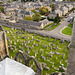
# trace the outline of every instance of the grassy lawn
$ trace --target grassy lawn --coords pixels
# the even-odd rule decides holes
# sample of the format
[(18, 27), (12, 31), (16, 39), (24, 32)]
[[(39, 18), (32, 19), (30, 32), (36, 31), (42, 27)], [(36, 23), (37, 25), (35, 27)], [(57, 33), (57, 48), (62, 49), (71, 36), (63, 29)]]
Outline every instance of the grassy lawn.
[(56, 25), (55, 25), (49, 29), (47, 30), (49, 31), (54, 29), (61, 24), (59, 23)]
[[(15, 29), (11, 30), (13, 29), (6, 27), (2, 27), (5, 29), (3, 30), (8, 30), (7, 34), (6, 32), (8, 38), (9, 38), (8, 42), (8, 46), (10, 46), (13, 48), (9, 49), (9, 51), (10, 57), (14, 58), (15, 55), (18, 51), (19, 50), (27, 52), (30, 56), (35, 56), (35, 52), (37, 53), (35, 58), (36, 58), (41, 65), (41, 63), (45, 63), (48, 65), (46, 66), (50, 68), (50, 70), (45, 69), (44, 66), (42, 66), (43, 70), (42, 75), (46, 75), (47, 74), (45, 73), (50, 74), (56, 71), (61, 72), (59, 69), (59, 66), (60, 68), (61, 64), (64, 64), (65, 69), (67, 67), (68, 53), (69, 49), (67, 49), (67, 47), (69, 43), (69, 42), (64, 41), (64, 43), (60, 43), (60, 40), (47, 37), (43, 37), (36, 34), (37, 35), (35, 35), (31, 33), (31, 34), (27, 32), (23, 32), (19, 30)], [(57, 28), (56, 27), (59, 25), (61, 24), (59, 24), (55, 26), (51, 29)], [(45, 58), (45, 60), (42, 58), (41, 57), (41, 53)], [(35, 70), (35, 65), (33, 65), (32, 68), (33, 69)], [(26, 47), (27, 46), (32, 47), (30, 50), (30, 48), (26, 48)], [(27, 38), (22, 38), (24, 36)], [(63, 55), (65, 55), (64, 59), (63, 56)], [(31, 64), (33, 63), (31, 60)], [(34, 40), (31, 39), (34, 38)], [(17, 33), (18, 31), (18, 35)], [(15, 43), (16, 41), (16, 45)], [(24, 45), (26, 44), (26, 46)], [(38, 45), (35, 45), (36, 44)]]
[(71, 29), (68, 27), (67, 27), (61, 32), (64, 34), (68, 35), (72, 35), (72, 29)]
[(71, 28), (73, 28), (73, 24), (71, 24), (67, 25)]
[(49, 24), (43, 28), (43, 29), (47, 28), (53, 24), (54, 23), (51, 23)]

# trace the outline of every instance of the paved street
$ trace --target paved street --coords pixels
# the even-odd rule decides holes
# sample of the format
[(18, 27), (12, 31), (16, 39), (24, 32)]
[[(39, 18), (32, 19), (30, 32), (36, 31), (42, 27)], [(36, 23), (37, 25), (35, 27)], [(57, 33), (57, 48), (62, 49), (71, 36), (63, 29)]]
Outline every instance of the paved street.
[(67, 41), (71, 41), (71, 36), (67, 35), (64, 35), (60, 33), (61, 29), (65, 27), (66, 26), (68, 26), (69, 22), (66, 21), (69, 20), (71, 16), (74, 16), (75, 14), (75, 13), (71, 13), (70, 17), (69, 17), (63, 20), (65, 21), (61, 22), (61, 25), (60, 25), (56, 28), (53, 30), (49, 31), (41, 30), (43, 31), (37, 30), (29, 30), (29, 31), (43, 35), (52, 37), (65, 40)]
[[(60, 25), (53, 30), (49, 31), (42, 30), (38, 30), (26, 29), (28, 32), (31, 32), (42, 35), (43, 36), (47, 36), (60, 39), (62, 40), (71, 41), (71, 36), (62, 34), (59, 32), (66, 26), (68, 26), (69, 22), (66, 21), (70, 19), (71, 16), (72, 18), (75, 14), (75, 13), (71, 13), (70, 17), (66, 18), (63, 19), (65, 20), (61, 22), (61, 25)], [(15, 27), (10, 25), (5, 24), (1, 24), (1, 25), (9, 27)], [(16, 29), (20, 29), (22, 28), (18, 27), (15, 26)]]

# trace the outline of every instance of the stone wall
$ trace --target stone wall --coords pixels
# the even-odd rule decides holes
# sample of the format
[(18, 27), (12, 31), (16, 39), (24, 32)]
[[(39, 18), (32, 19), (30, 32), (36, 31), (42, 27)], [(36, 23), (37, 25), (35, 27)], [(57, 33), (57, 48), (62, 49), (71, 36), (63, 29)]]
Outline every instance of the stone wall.
[(0, 31), (0, 60), (6, 58), (4, 57), (9, 56), (9, 54), (7, 42), (6, 35), (4, 31)]
[(29, 25), (21, 23), (13, 23), (6, 21), (0, 20), (0, 22), (2, 25), (3, 26), (12, 27), (18, 29), (32, 29), (37, 30), (42, 29), (40, 27)]
[(71, 47), (69, 51), (68, 64), (67, 71), (67, 75), (75, 75), (75, 19), (74, 17), (73, 27), (72, 36), (71, 43)]

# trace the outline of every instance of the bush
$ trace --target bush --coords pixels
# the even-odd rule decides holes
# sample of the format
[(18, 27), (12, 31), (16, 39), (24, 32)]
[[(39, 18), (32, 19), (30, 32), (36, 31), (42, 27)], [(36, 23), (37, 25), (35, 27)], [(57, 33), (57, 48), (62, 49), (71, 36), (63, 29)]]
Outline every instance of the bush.
[(40, 21), (41, 17), (42, 16), (38, 13), (36, 13), (32, 16), (33, 20), (34, 21), (38, 21), (36, 22)]
[(0, 2), (0, 4), (3, 4), (3, 2)]
[(0, 9), (3, 14), (4, 12), (4, 7), (1, 6)]
[(34, 9), (30, 11), (34, 12), (32, 13), (37, 13)]
[(28, 16), (23, 18), (25, 19), (23, 20), (27, 20), (32, 21), (32, 17)]

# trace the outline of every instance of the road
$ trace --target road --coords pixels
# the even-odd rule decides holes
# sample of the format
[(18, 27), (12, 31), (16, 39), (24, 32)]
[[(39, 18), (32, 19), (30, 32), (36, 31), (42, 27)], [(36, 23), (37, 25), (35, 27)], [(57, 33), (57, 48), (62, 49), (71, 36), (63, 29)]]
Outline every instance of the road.
[[(61, 24), (53, 30), (48, 31), (42, 30), (38, 30), (26, 29), (29, 33), (30, 32), (42, 35), (42, 36), (46, 36), (55, 38), (68, 41), (71, 41), (71, 36), (62, 34), (60, 33), (62, 29), (66, 26), (68, 26), (69, 22), (66, 21), (70, 19), (70, 18), (71, 17), (72, 17), (75, 16), (75, 13), (71, 13), (70, 16), (70, 17), (66, 18), (64, 18), (64, 21), (60, 22)], [(13, 26), (5, 24), (1, 24), (1, 25), (9, 27), (13, 27)], [(21, 29), (23, 28), (19, 27), (15, 26), (16, 29)]]
[(49, 31), (41, 30), (43, 31), (37, 30), (30, 30), (28, 31), (32, 32), (46, 36), (47, 36), (60, 39), (62, 40), (71, 41), (71, 36), (62, 34), (59, 32), (66, 26), (68, 26), (69, 22), (66, 21), (70, 19), (71, 16), (72, 18), (75, 14), (75, 13), (71, 13), (70, 17), (66, 18), (63, 19), (65, 20), (61, 22), (61, 25), (60, 25), (56, 28), (53, 30)]

